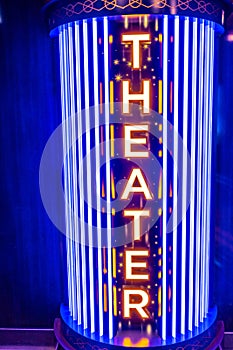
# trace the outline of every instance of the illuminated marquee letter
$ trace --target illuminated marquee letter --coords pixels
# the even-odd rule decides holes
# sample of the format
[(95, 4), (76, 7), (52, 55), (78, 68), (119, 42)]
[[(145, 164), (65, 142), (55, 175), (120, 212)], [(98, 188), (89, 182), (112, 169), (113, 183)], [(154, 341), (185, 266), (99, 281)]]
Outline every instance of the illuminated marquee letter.
[[(145, 198), (148, 199), (152, 199), (152, 196), (149, 190), (144, 178), (140, 169), (133, 169), (132, 171), (129, 179), (123, 193), (121, 197), (121, 199), (128, 199), (130, 193), (144, 193)], [(140, 185), (141, 186), (133, 186), (136, 180), (137, 179)]]
[[(135, 270), (138, 271), (138, 269), (147, 269), (148, 266), (146, 261), (142, 262), (142, 261), (133, 262), (131, 257), (140, 257), (144, 256), (148, 257), (149, 255), (149, 250), (143, 249), (145, 250), (126, 250), (125, 253), (125, 268), (126, 266), (125, 273), (125, 279), (128, 280), (149, 280), (149, 274), (136, 273)], [(135, 268), (134, 273), (133, 272), (133, 268), (134, 270)]]
[(133, 222), (134, 226), (134, 240), (140, 240), (140, 232), (141, 234), (140, 225), (140, 218), (143, 217), (149, 217), (150, 215), (150, 211), (148, 210), (124, 210), (124, 216), (127, 217), (132, 217), (134, 218)]
[[(131, 313), (132, 310), (136, 310), (139, 315), (142, 319), (146, 319), (150, 318), (150, 314), (146, 308), (149, 302), (149, 297), (148, 293), (144, 290), (142, 289), (124, 288), (123, 291), (123, 317), (126, 318), (131, 318)], [(132, 300), (133, 298), (138, 299), (139, 296), (141, 300), (137, 300), (137, 303)]]
[(147, 151), (132, 151), (132, 145), (142, 145), (146, 144), (147, 141), (145, 137), (143, 138), (132, 138), (131, 132), (137, 132), (148, 131), (148, 125), (126, 125), (124, 126), (125, 132), (125, 157), (149, 157), (149, 152)]
[(140, 67), (140, 42), (150, 42), (150, 34), (146, 33), (142, 33), (144, 34), (123, 34), (122, 37), (122, 42), (132, 43), (133, 60), (133, 69), (139, 69)]
[(149, 113), (150, 109), (150, 80), (142, 80), (143, 92), (144, 93), (130, 93), (130, 89), (129, 80), (124, 80), (122, 81), (123, 87), (123, 114), (130, 114), (129, 101), (141, 101), (143, 102), (143, 106), (142, 111), (144, 114)]

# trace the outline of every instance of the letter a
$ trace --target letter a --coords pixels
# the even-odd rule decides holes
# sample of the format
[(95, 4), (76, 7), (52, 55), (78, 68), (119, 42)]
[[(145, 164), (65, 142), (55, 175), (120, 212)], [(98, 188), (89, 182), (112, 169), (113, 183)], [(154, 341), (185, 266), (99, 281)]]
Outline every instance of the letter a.
[[(123, 193), (121, 197), (121, 199), (128, 199), (129, 195), (131, 192), (136, 193), (144, 193), (145, 198), (148, 199), (152, 199), (152, 196), (149, 190), (144, 178), (140, 169), (139, 168), (137, 169), (133, 169), (133, 170), (128, 181)], [(135, 182), (136, 178), (141, 186), (133, 186)]]

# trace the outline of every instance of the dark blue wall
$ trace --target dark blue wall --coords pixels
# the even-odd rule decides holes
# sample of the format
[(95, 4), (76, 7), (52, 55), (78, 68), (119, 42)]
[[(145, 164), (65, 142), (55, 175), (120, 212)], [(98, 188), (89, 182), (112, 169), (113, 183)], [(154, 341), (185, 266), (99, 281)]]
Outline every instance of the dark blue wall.
[[(62, 247), (63, 235), (58, 232), (48, 218), (40, 199), (38, 173), (41, 154), (48, 138), (60, 122), (60, 95), (57, 47), (54, 40), (49, 38), (46, 26), (40, 14), (40, 4), (38, 0), (25, 1), (21, 0), (11, 1), (0, 1), (0, 60), (0, 178), (0, 321), (0, 327), (52, 327), (54, 318), (59, 314), (59, 306), (64, 297), (63, 247)], [(233, 44), (221, 42), (220, 51), (220, 65), (217, 151), (216, 204), (215, 288), (215, 299), (219, 307), (219, 317), (224, 319), (227, 330), (233, 330), (233, 130)]]
[(52, 327), (54, 318), (59, 314), (59, 305), (62, 299), (63, 282), (61, 256), (61, 244), (63, 236), (54, 227), (47, 216), (42, 204), (40, 196), (38, 175), (41, 154), (49, 136), (60, 122), (59, 78), (55, 42), (49, 38), (46, 26), (40, 13), (40, 5), (38, 1), (12, 1), (6, 0), (0, 2), (2, 21), (0, 25), (0, 121), (0, 202), (0, 284), (0, 327)]
[(218, 305), (219, 313), (219, 317), (225, 321), (225, 329), (233, 331), (233, 42), (228, 42), (221, 40), (219, 51), (219, 59), (220, 67), (219, 72), (218, 95), (217, 133), (217, 155), (216, 166), (217, 170), (216, 179), (216, 227), (215, 266), (215, 298)]

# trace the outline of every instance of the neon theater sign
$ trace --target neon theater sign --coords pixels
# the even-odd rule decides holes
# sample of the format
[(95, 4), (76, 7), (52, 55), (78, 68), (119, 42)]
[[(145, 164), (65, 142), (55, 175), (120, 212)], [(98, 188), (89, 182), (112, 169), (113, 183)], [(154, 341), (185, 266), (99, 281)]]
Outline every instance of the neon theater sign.
[(51, 26), (51, 35), (56, 37), (59, 43), (63, 132), (64, 171), (63, 182), (66, 205), (67, 302), (61, 308), (61, 323), (55, 327), (56, 335), (64, 347), (76, 349), (94, 347), (101, 349), (146, 347), (175, 349), (198, 340), (201, 348), (211, 347), (217, 334), (216, 309), (212, 303), (212, 283), (211, 276), (213, 235), (211, 221), (211, 199), (213, 107), (213, 91), (216, 39), (221, 29), (224, 13), (218, 2), (192, 1), (187, 2), (136, 0), (93, 1), (89, 0), (83, 2), (67, 1), (49, 1), (45, 7)]

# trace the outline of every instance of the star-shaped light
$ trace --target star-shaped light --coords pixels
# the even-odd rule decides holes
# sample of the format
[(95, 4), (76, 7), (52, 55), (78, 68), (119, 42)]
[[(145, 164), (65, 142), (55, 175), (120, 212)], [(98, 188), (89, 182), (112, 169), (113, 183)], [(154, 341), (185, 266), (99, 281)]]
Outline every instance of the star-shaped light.
[(116, 74), (115, 76), (115, 80), (118, 82), (120, 82), (122, 78), (122, 75), (120, 74)]
[(119, 64), (119, 60), (117, 59), (114, 60), (114, 65), (118, 65)]
[(147, 57), (147, 61), (150, 61), (148, 62), (152, 61), (152, 57), (148, 56), (150, 57)]

